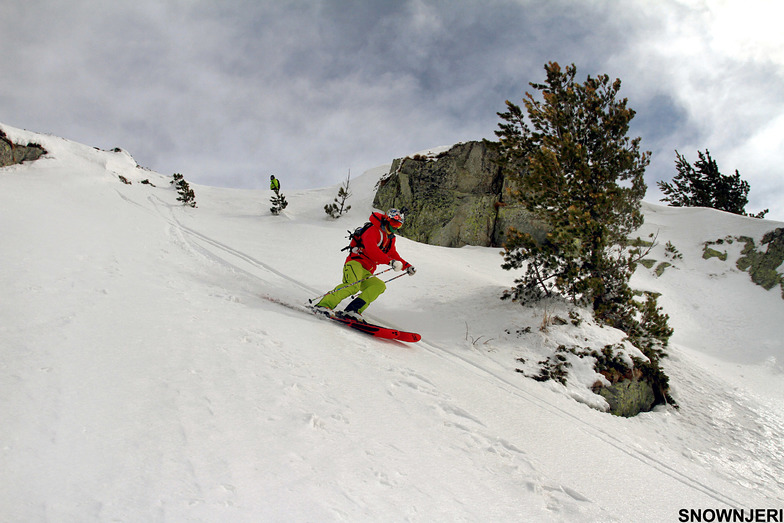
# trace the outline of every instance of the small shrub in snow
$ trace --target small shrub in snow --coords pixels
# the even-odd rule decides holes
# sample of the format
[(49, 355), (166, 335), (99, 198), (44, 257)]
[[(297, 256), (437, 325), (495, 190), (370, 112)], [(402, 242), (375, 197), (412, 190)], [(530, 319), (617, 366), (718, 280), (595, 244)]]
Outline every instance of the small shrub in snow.
[(682, 260), (683, 256), (673, 244), (669, 240), (665, 246), (665, 256), (670, 258), (673, 260)]
[[(528, 377), (541, 382), (553, 380), (565, 386), (567, 384), (568, 370), (572, 365), (568, 360), (564, 353), (575, 353), (575, 347), (570, 348), (560, 344), (553, 354), (546, 359), (538, 362), (539, 368), (539, 373), (532, 375), (525, 375)], [(516, 360), (521, 363), (526, 363), (523, 357)], [(525, 374), (525, 371), (521, 369), (516, 369), (517, 372)]]
[(279, 215), (288, 205), (284, 195), (278, 190), (273, 192), (275, 193), (270, 199), (272, 206), (269, 211), (274, 215)]
[(195, 195), (193, 190), (192, 190), (182, 174), (176, 173), (173, 176), (173, 180), (169, 183), (175, 185), (179, 195), (176, 201), (181, 201), (184, 205), (188, 205), (194, 208), (196, 207)]
[(348, 176), (348, 177), (338, 190), (338, 194), (332, 203), (325, 205), (324, 209), (326, 214), (335, 219), (339, 218), (342, 214), (346, 213), (350, 210), (351, 206), (346, 204), (347, 199), (352, 195), (349, 189), (350, 181), (350, 170)]

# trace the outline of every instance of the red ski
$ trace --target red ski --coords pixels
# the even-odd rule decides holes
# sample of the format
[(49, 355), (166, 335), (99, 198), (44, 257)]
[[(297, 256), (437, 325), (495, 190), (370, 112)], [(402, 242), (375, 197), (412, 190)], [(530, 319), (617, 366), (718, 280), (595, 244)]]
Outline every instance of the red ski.
[(381, 338), (413, 343), (421, 340), (421, 335), (415, 333), (402, 331), (359, 321), (345, 317), (339, 317), (331, 313), (328, 314), (324, 312), (316, 310), (313, 306), (296, 305), (270, 295), (262, 294), (261, 297), (269, 301), (283, 306), (293, 310), (305, 312), (330, 319), (344, 324), (349, 327), (363, 332), (370, 335)]
[(330, 315), (330, 318), (352, 328), (379, 338), (390, 339), (406, 342), (418, 342), (422, 336), (416, 333), (402, 331), (359, 321), (345, 317)]

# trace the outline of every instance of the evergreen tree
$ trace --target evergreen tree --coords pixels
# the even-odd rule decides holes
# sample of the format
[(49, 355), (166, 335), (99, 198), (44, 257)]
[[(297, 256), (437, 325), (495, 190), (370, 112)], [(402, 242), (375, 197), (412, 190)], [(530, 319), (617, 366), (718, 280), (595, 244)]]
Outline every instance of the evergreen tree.
[(526, 273), (505, 296), (525, 301), (557, 292), (592, 305), (596, 316), (622, 329), (632, 323), (635, 309), (628, 282), (635, 267), (636, 253), (628, 248), (628, 236), (643, 224), (640, 203), (647, 189), (643, 177), (651, 153), (639, 151), (640, 138), (631, 139), (626, 136), (635, 111), (627, 107), (627, 99), (617, 99), (621, 81), (610, 82), (609, 76), (590, 77), (582, 84), (575, 83), (576, 67), (572, 64), (564, 72), (556, 62), (545, 65), (546, 84), (529, 84), (541, 94), (541, 100), (526, 92), (524, 102), (528, 120), (520, 107), (507, 101), (507, 112), (497, 114), (505, 121), (499, 124), (497, 148), (501, 154), (503, 168), (520, 189), (513, 194), (549, 228), (546, 240), (539, 243), (529, 234), (510, 231), (505, 249), (505, 270), (526, 266)]
[(278, 215), (287, 207), (288, 203), (285, 198), (285, 196), (281, 193), (279, 188), (274, 190), (274, 195), (270, 199), (272, 206), (270, 210), (273, 215)]
[(582, 84), (575, 83), (576, 67), (572, 64), (564, 72), (556, 62), (545, 64), (546, 84), (529, 84), (541, 94), (541, 100), (527, 92), (524, 99), (526, 115), (519, 106), (507, 101), (507, 112), (497, 113), (503, 120), (495, 134), (501, 139), (495, 144), (504, 172), (519, 187), (512, 194), (549, 228), (545, 240), (538, 242), (530, 234), (509, 230), (505, 247), (503, 268), (508, 270), (526, 267), (524, 274), (504, 297), (526, 302), (556, 293), (592, 306), (596, 318), (627, 333), (629, 341), (637, 346), (649, 359), (638, 363), (657, 393), (657, 404), (669, 401), (667, 376), (658, 365), (672, 332), (667, 324), (668, 318), (657, 305), (655, 296), (648, 295), (643, 302), (637, 301), (629, 281), (642, 254), (628, 239), (642, 224), (641, 202), (646, 190), (643, 176), (650, 159), (650, 152), (640, 152), (640, 138), (630, 139), (627, 135), (635, 111), (627, 107), (627, 99), (618, 99), (621, 82), (617, 79), (613, 82), (605, 75), (590, 77)]
[(657, 184), (665, 196), (662, 201), (669, 202), (670, 206), (683, 207), (707, 207), (741, 215), (763, 218), (768, 211), (767, 209), (755, 215), (751, 215), (745, 212), (745, 207), (748, 202), (749, 183), (741, 178), (737, 169), (734, 176), (726, 176), (721, 174), (716, 163), (706, 148), (705, 153), (698, 151), (699, 159), (692, 165), (676, 150), (676, 166), (678, 173), (673, 179), (671, 184), (660, 180)]
[(175, 185), (179, 195), (177, 201), (183, 202), (183, 205), (188, 205), (194, 208), (196, 207), (195, 194), (193, 190), (190, 187), (188, 183), (184, 178), (182, 174), (174, 173), (173, 176), (173, 180), (169, 183)]
[(339, 218), (342, 214), (348, 212), (352, 206), (346, 204), (347, 199), (351, 196), (351, 192), (349, 191), (350, 179), (350, 169), (348, 175), (348, 176), (345, 182), (341, 186), (338, 191), (338, 194), (332, 203), (325, 205), (324, 209), (326, 214), (335, 219)]

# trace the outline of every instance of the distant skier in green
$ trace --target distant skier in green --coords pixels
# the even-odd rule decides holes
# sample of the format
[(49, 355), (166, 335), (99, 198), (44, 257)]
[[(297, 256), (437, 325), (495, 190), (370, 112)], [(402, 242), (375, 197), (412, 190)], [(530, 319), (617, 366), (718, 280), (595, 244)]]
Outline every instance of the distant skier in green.
[(404, 270), (412, 276), (417, 270), (399, 255), (395, 247), (395, 231), (403, 225), (405, 215), (397, 209), (391, 209), (386, 213), (374, 212), (358, 238), (352, 237), (349, 254), (344, 265), (342, 283), (320, 300), (316, 307), (325, 311), (334, 309), (342, 300), (358, 292), (359, 296), (347, 305), (338, 315), (363, 321), (361, 314), (386, 288), (385, 282), (373, 275), (378, 264), (390, 265), (396, 272)]
[(278, 179), (273, 175), (271, 175), (270, 178), (270, 189), (276, 193), (280, 192), (280, 183)]

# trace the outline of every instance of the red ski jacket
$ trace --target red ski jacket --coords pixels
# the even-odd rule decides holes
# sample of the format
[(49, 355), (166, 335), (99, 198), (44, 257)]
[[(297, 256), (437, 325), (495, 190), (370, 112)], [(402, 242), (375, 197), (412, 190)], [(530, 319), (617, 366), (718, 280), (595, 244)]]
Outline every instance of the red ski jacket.
[(390, 264), (393, 260), (397, 260), (403, 263), (404, 270), (411, 265), (397, 253), (395, 246), (395, 235), (387, 233), (382, 226), (382, 223), (386, 217), (383, 213), (375, 212), (370, 217), (371, 226), (366, 229), (360, 237), (361, 249), (354, 253), (355, 242), (353, 240), (351, 245), (352, 251), (347, 257), (346, 262), (356, 260), (367, 270), (373, 274), (376, 270), (378, 264)]

